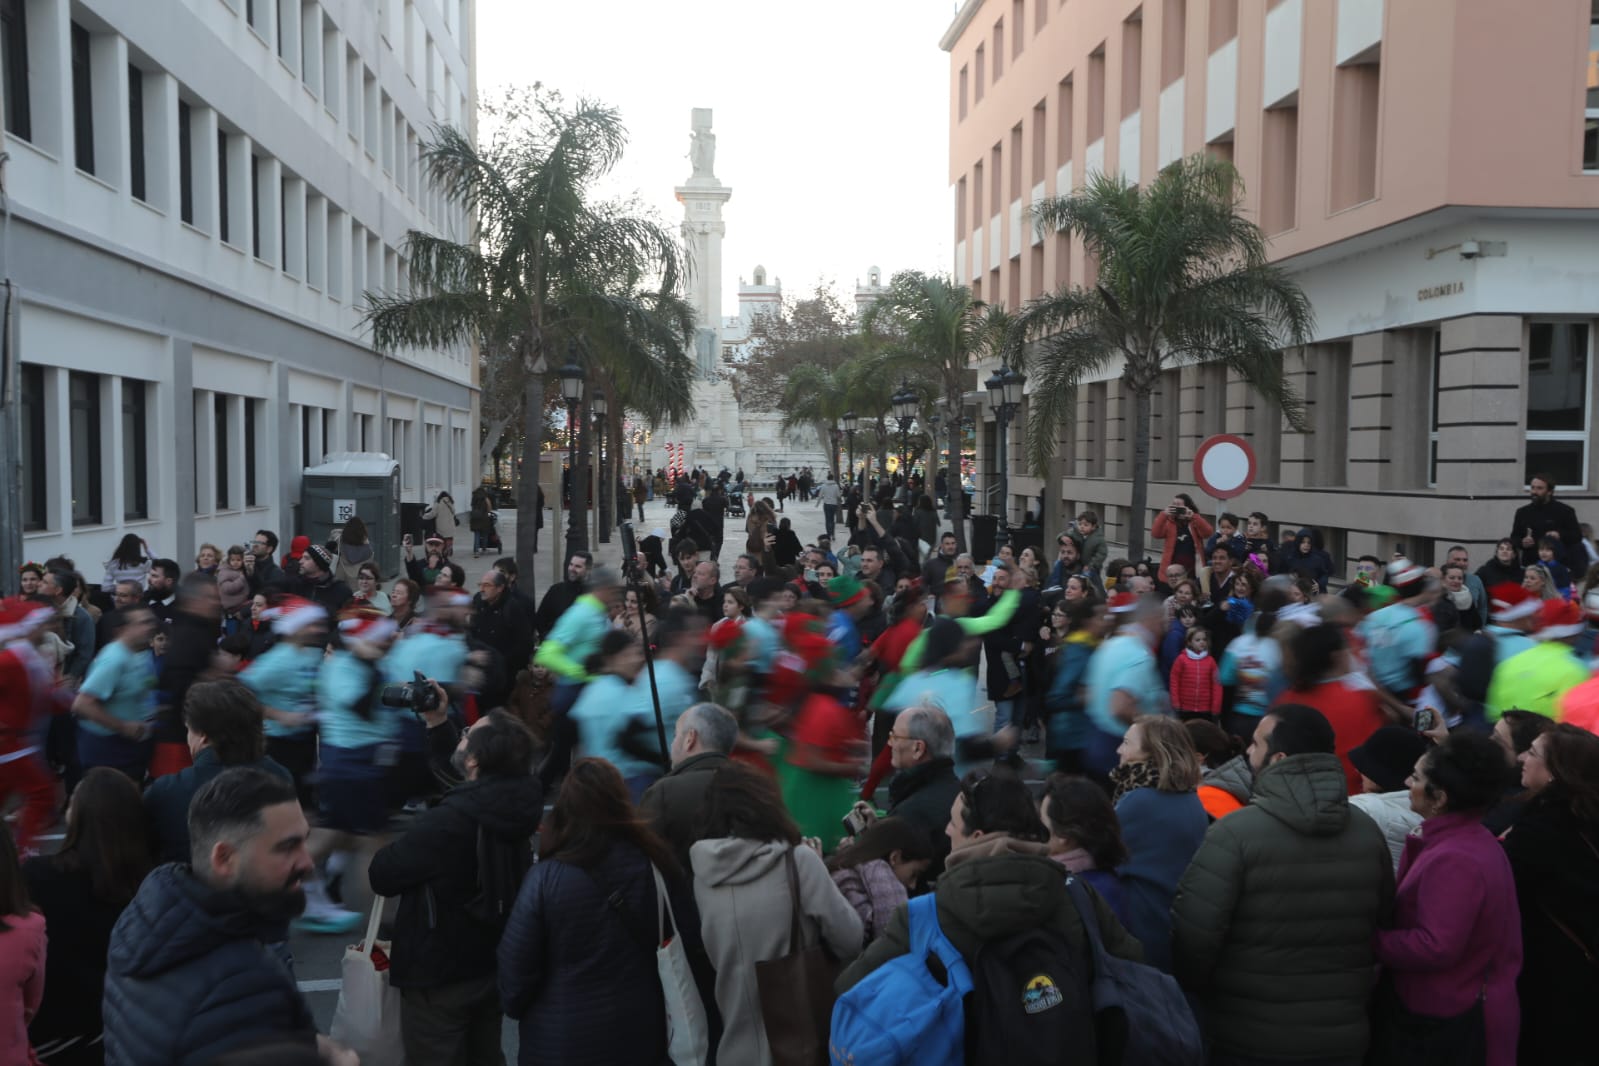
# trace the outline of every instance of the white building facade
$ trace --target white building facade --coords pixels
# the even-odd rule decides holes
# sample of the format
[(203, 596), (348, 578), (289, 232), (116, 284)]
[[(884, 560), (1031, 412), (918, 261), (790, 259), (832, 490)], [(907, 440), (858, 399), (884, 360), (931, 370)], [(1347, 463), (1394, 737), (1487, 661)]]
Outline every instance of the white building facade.
[(14, 350), (20, 355), (24, 550), (29, 559), (69, 553), (92, 579), (121, 536), (131, 532), (187, 568), (199, 543), (243, 543), (263, 527), (286, 541), (306, 524), (299, 510), (302, 471), (335, 451), (388, 452), (400, 462), (403, 501), (431, 500), (444, 488), (464, 501), (475, 471), (478, 407), (474, 358), (468, 349), (378, 355), (359, 324), (365, 291), (406, 291), (405, 233), (414, 228), (465, 240), (471, 220), (424, 181), (417, 148), (436, 124), (474, 129), (473, 0), (0, 0), (0, 93), (4, 103), (7, 215), (0, 255), (16, 288), (10, 311)]

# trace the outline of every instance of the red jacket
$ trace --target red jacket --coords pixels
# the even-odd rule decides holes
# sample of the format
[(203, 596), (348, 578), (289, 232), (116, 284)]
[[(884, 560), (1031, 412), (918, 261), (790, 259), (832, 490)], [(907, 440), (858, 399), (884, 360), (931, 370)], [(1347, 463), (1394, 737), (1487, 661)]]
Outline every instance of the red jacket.
[[(1159, 578), (1164, 581), (1165, 570), (1170, 566), (1178, 537), (1177, 525), (1166, 510), (1162, 510), (1155, 517), (1152, 529), (1152, 538), (1164, 540)], [(1188, 518), (1190, 536), (1193, 540), (1195, 556), (1194, 570), (1207, 565), (1209, 561), (1205, 554), (1204, 544), (1214, 531), (1212, 524), (1202, 515), (1195, 510)]]
[(1172, 707), (1176, 710), (1220, 715), (1223, 701), (1222, 687), (1219, 680), (1219, 669), (1215, 658), (1207, 653), (1202, 657), (1196, 658), (1185, 649), (1175, 660), (1170, 673), (1169, 690)]

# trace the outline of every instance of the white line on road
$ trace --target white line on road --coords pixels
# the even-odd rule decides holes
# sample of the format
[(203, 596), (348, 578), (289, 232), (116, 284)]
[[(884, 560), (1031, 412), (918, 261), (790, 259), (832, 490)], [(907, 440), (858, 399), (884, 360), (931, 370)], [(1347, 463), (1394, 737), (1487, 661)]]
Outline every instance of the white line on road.
[(303, 993), (322, 993), (340, 991), (342, 987), (342, 979), (316, 979), (298, 981), (298, 988)]

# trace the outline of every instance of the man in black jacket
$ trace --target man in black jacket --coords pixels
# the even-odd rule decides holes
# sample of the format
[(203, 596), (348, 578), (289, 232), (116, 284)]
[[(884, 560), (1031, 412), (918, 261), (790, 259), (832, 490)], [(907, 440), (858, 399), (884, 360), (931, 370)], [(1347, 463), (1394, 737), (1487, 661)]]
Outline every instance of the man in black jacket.
[(1562, 561), (1577, 574), (1587, 567), (1587, 556), (1582, 547), (1582, 533), (1575, 511), (1571, 506), (1554, 498), (1556, 484), (1547, 475), (1534, 475), (1529, 482), (1530, 501), (1515, 512), (1510, 538), (1520, 549), (1522, 565), (1532, 565), (1538, 562), (1537, 546), (1547, 534), (1559, 535), (1563, 548)]
[(540, 640), (547, 638), (561, 616), (585, 590), (588, 573), (592, 563), (592, 555), (585, 551), (577, 551), (570, 554), (567, 567), (567, 579), (549, 587), (539, 605), (533, 621)]
[(727, 710), (714, 703), (699, 703), (691, 707), (678, 718), (671, 743), (672, 770), (644, 791), (638, 805), (639, 812), (671, 846), (686, 874), (692, 877), (689, 849), (701, 836), (701, 810), (706, 791), (716, 771), (730, 764), (729, 755), (738, 737), (738, 723)]
[[(210, 666), (221, 632), (221, 603), (214, 576), (197, 571), (185, 576), (178, 588), (169, 631), (168, 650), (162, 661), (158, 687), (168, 700), (158, 716), (153, 738), (156, 745), (157, 766), (180, 768), (185, 765), (186, 733), (182, 710), (189, 689)], [(168, 762), (176, 754), (177, 762)]]
[(188, 814), (191, 863), (160, 865), (144, 881), (112, 931), (103, 1000), (105, 1061), (126, 1066), (156, 1066), (211, 1062), (225, 1052), (275, 1036), (330, 1053), (333, 1047), (316, 1033), (313, 1019), (288, 967), (267, 946), (287, 939), (287, 922), (305, 908), (302, 883), (313, 867), (307, 847), (308, 828), (291, 781), (242, 766), (224, 772), (197, 792)]
[(368, 877), (376, 894), (401, 897), (393, 937), (389, 982), (402, 993), (401, 1031), (407, 1060), (415, 1063), (500, 1062), (502, 1016), (496, 984), (496, 950), (505, 922), (531, 860), (530, 839), (542, 815), (543, 791), (532, 773), (533, 739), (524, 724), (502, 711), (492, 711), (461, 736), (453, 764), (466, 780), (415, 821), (404, 835), (375, 854)]
[(481, 706), (491, 708), (503, 705), (517, 672), (529, 666), (534, 648), (533, 625), (519, 602), (511, 596), (508, 579), (500, 569), (490, 567), (480, 580), (478, 593), (474, 598), (470, 633), (473, 637), (498, 653), (502, 660), (503, 669), (500, 673), (500, 683), (492, 689), (485, 687), (480, 694)]
[(888, 814), (904, 819), (927, 833), (934, 843), (934, 859), (924, 877), (931, 882), (941, 871), (951, 845), (946, 832), (951, 806), (960, 786), (954, 771), (953, 755), (955, 740), (953, 726), (943, 710), (933, 705), (919, 705), (905, 709), (895, 719), (887, 740), (896, 774), (889, 782)]
[(300, 574), (298, 594), (322, 606), (330, 618), (336, 618), (353, 596), (347, 584), (333, 576), (334, 565), (331, 553), (320, 544), (307, 547), (300, 561)]
[(279, 591), (287, 582), (287, 578), (274, 559), (279, 542), (275, 532), (262, 529), (257, 531), (245, 556), (245, 570), (252, 595)]

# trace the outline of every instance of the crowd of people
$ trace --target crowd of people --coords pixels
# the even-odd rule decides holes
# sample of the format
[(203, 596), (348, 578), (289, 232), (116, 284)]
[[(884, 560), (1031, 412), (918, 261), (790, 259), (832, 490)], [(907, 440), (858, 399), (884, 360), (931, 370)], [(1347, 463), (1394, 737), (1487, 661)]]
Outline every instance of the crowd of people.
[[(1561, 1064), (1599, 1061), (1581, 1011), (1599, 990), (1599, 648), (1599, 551), (1543, 477), (1490, 560), (1475, 568), (1460, 545), (1436, 567), (1364, 556), (1345, 580), (1313, 528), (1276, 527), (1264, 513), (1206, 519), (1183, 493), (1155, 518), (1160, 560), (1111, 557), (1097, 514), (1083, 511), (1045, 553), (1003, 546), (987, 561), (962, 554), (923, 484), (843, 485), (829, 475), (816, 491), (829, 529), (805, 545), (771, 499), (745, 498), (743, 551), (721, 572), (729, 477), (696, 479), (670, 489), (677, 514), (612, 565), (580, 551), (536, 604), (518, 589), (515, 563), (499, 558), (470, 591), (447, 537), (405, 544), (406, 575), (387, 584), (358, 518), (327, 545), (261, 531), (250, 545), (202, 548), (190, 571), (126, 538), (96, 588), (67, 557), (25, 566), (0, 608), (0, 792), (13, 808), (0, 842), (0, 1061), (66, 1063), (351, 1062), (351, 1053), (317, 1032), (295, 981), (288, 931), (347, 936), (384, 897), (401, 1041), (411, 1063), (499, 1063), (502, 1019), (517, 1019), (521, 1063), (825, 1062), (830, 1010), (909, 993), (897, 976), (945, 943), (968, 966), (964, 1048), (1011, 1046), (1090, 1000), (1085, 952), (1172, 975), (1205, 1042), (1204, 1061), (1220, 1064)], [(1094, 1029), (1100, 1062), (1137, 1043), (1141, 1017)], [(855, 1031), (833, 1028), (835, 1060), (849, 1061)], [(42, 833), (65, 818), (60, 847), (40, 847)], [(924, 1003), (888, 1000), (906, 1023)], [(986, 1004), (1024, 1002), (1028, 1021)]]

